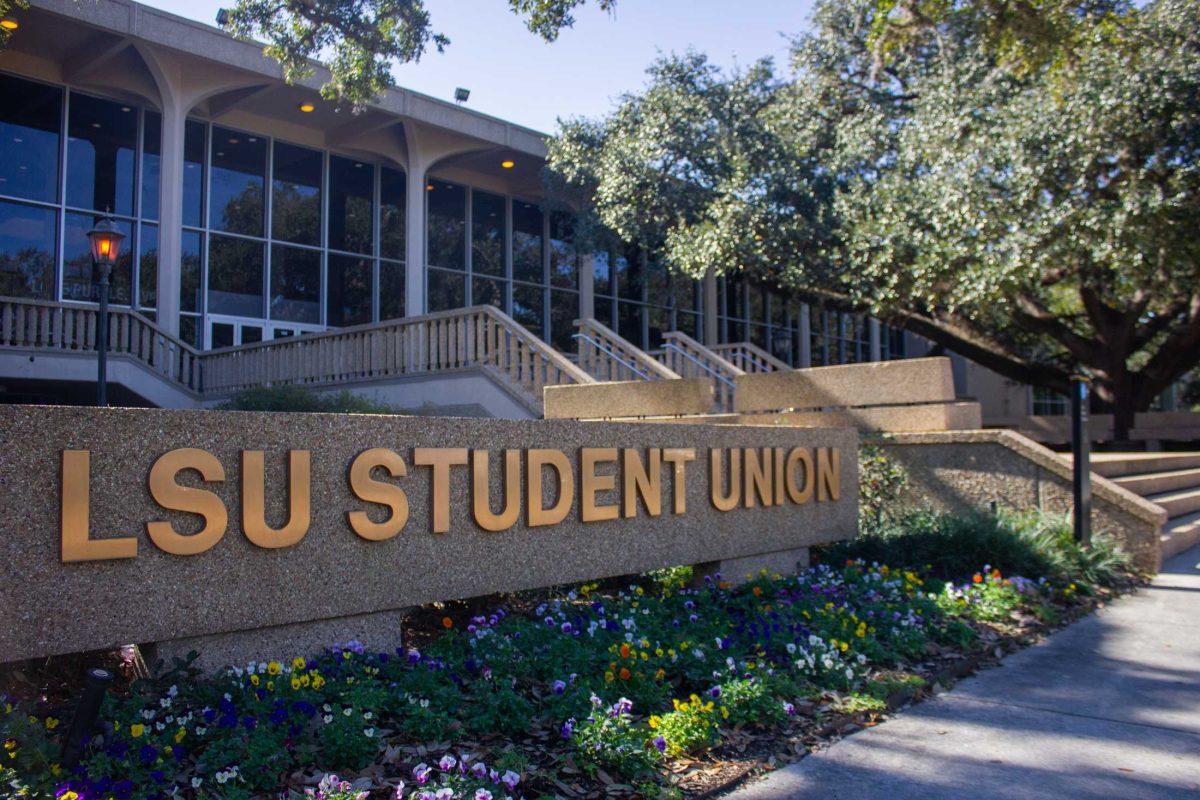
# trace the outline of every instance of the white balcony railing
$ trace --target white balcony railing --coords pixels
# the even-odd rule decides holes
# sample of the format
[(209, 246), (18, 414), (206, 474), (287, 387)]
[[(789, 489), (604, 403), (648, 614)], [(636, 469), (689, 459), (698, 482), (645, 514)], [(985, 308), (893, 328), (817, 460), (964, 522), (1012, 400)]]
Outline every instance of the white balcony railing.
[(792, 370), (789, 365), (753, 343), (747, 342), (738, 342), (716, 345), (711, 348), (716, 354), (748, 374)]

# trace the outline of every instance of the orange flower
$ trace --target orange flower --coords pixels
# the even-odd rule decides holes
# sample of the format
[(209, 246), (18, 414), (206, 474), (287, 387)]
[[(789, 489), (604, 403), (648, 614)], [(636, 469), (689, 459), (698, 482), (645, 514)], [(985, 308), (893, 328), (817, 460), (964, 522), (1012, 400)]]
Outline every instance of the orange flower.
[(628, 658), (631, 651), (630, 647), (628, 643), (623, 643), (620, 647), (619, 651), (622, 658)]
[(442, 626), (447, 629), (453, 628), (453, 620), (449, 616), (445, 616), (442, 620)]
[(619, 673), (620, 680), (629, 680), (631, 676), (631, 672), (628, 668), (622, 667)]
[(755, 586), (752, 590), (753, 594), (757, 597), (761, 596), (762, 590), (760, 586)]
[(983, 582), (982, 576), (978, 573), (975, 573), (972, 578), (973, 583), (979, 584)]
[(998, 580), (1003, 576), (999, 569), (993, 569), (992, 574), (991, 572), (991, 577)]

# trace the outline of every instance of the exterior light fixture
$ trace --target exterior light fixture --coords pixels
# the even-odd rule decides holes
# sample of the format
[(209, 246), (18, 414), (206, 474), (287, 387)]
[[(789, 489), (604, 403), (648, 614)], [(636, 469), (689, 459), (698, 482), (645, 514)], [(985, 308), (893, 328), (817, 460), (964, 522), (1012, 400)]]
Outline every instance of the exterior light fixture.
[(427, 191), (433, 191), (435, 187), (432, 183), (428, 183), (425, 187)]
[(468, 101), (470, 94), (470, 90), (462, 87), (456, 87), (454, 94), (455, 103), (461, 104)]
[(85, 686), (61, 749), (60, 760), (65, 767), (72, 768), (79, 764), (83, 751), (85, 740), (89, 738), (96, 726), (96, 722), (103, 699), (108, 687), (113, 681), (113, 675), (110, 671), (100, 668), (92, 668), (85, 672)]
[(118, 260), (122, 243), (125, 235), (111, 218), (105, 216), (87, 233), (93, 262), (99, 273), (99, 308), (97, 329), (98, 368), (97, 395), (97, 405), (102, 407), (107, 405), (107, 390), (108, 308), (109, 282), (112, 269)]
[(501, 162), (502, 168), (507, 169), (512, 169), (515, 165), (515, 161), (507, 159)]
[(19, 24), (15, 19), (9, 18), (0, 19), (0, 28), (10, 31), (18, 29)]
[(298, 108), (301, 112), (306, 113), (311, 113), (315, 110), (315, 106), (311, 103), (305, 103), (299, 104)]

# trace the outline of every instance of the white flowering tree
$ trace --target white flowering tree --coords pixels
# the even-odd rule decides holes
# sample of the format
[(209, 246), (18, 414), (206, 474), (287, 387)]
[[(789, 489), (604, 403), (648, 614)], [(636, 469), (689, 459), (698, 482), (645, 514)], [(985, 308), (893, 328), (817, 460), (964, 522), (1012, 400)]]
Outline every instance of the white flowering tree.
[(592, 199), (587, 211), (616, 234), (655, 250), (673, 268), (689, 273), (744, 271), (791, 286), (803, 296), (842, 308), (867, 310), (1020, 381), (1065, 392), (1072, 371), (1090, 372), (1097, 397), (1115, 412), (1119, 437), (1156, 396), (1200, 361), (1200, 1), (1160, 0), (1135, 9), (1119, 3), (1058, 4), (1048, 2), (1045, 24), (998, 27), (980, 3), (912, 3), (827, 1), (817, 6), (812, 32), (794, 40), (792, 72), (780, 79), (766, 63), (724, 76), (699, 56), (672, 57), (653, 66), (645, 92), (625, 98), (607, 120), (565, 122), (549, 159), (558, 179)]

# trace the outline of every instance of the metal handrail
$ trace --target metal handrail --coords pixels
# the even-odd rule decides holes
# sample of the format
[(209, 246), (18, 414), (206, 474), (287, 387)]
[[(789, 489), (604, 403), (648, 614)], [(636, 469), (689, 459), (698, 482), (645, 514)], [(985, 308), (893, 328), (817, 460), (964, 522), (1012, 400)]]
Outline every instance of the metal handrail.
[(735, 386), (735, 382), (715, 369), (671, 342), (664, 342), (663, 350), (669, 349), (673, 350), (686, 358), (698, 366), (714, 378), (722, 382), (732, 388)]
[(610, 348), (606, 345), (582, 333), (576, 333), (572, 335), (575, 340), (582, 339), (606, 354), (615, 361), (629, 369), (647, 381), (652, 380), (650, 376), (635, 365), (625, 360), (618, 355)]

